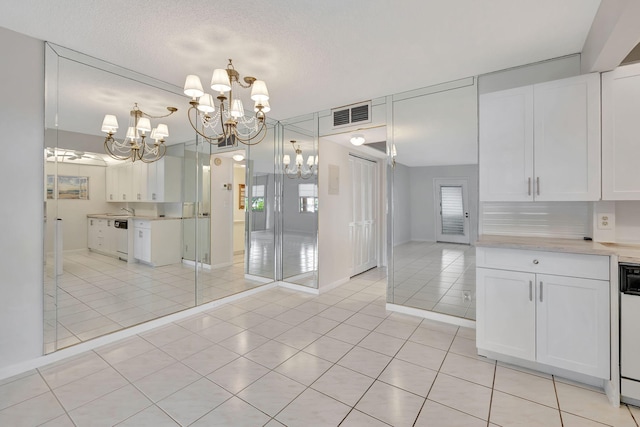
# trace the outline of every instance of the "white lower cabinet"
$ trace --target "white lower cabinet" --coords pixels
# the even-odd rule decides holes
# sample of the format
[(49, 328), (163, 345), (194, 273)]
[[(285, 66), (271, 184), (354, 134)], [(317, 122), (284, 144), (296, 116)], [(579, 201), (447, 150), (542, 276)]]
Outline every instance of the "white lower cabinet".
[(155, 220), (140, 220), (136, 219), (134, 222), (134, 236), (133, 240), (134, 250), (134, 258), (139, 261), (155, 266), (162, 266), (171, 264), (180, 263), (182, 259), (181, 244), (181, 219)]
[(90, 250), (113, 256), (117, 255), (117, 251), (116, 230), (113, 225), (113, 220), (94, 218), (88, 218), (88, 242), (87, 246)]
[[(572, 259), (565, 260), (565, 275), (556, 274), (558, 267), (554, 263), (554, 254), (520, 250), (507, 251), (500, 249), (504, 264), (509, 266), (510, 270), (482, 267), (482, 260), (497, 258), (486, 255), (493, 248), (478, 248), (477, 289), (477, 349), (604, 379), (610, 377), (610, 321), (609, 280), (602, 280), (605, 270), (595, 273), (597, 279), (582, 277), (585, 273), (577, 267), (585, 263), (583, 257), (604, 269), (609, 264), (601, 262), (609, 257), (571, 254)], [(515, 272), (514, 265), (526, 259), (530, 253), (530, 263), (524, 262)], [(545, 264), (549, 264), (555, 274), (545, 274)], [(508, 252), (513, 252), (513, 257), (508, 256)], [(568, 254), (557, 254), (562, 257)]]

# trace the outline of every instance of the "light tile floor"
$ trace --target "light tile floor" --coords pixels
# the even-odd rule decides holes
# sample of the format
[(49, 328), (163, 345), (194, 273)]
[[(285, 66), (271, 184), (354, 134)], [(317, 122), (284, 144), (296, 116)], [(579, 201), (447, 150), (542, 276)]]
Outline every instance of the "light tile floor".
[(198, 305), (263, 285), (263, 282), (245, 279), (243, 255), (237, 255), (232, 266), (210, 270), (202, 269), (198, 271), (197, 288), (195, 267), (180, 263), (156, 268), (137, 263), (128, 263), (90, 251), (76, 251), (64, 254), (64, 274), (57, 277), (57, 314), (56, 309), (56, 296), (52, 259), (47, 264), (45, 283), (45, 347), (48, 352), (68, 346), (194, 306), (197, 297)]
[(394, 247), (394, 258), (393, 287), (390, 291), (394, 303), (436, 312), (475, 320), (476, 313), (475, 258), (475, 247), (469, 245), (427, 242), (410, 242)]
[(316, 297), (280, 288), (271, 289), (163, 327), (12, 378), (0, 380), (0, 426), (245, 426), (566, 426), (638, 426), (640, 408), (610, 406), (603, 392), (544, 374), (519, 369), (476, 356), (473, 330), (385, 311), (386, 273), (378, 268), (356, 277), (345, 285)]

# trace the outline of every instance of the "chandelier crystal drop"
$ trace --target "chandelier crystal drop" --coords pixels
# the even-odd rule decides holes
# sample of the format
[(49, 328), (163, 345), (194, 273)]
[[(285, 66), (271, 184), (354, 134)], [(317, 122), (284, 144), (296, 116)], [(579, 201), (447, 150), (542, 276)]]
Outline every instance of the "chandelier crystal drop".
[(300, 178), (307, 179), (317, 174), (318, 156), (309, 155), (305, 163), (299, 144), (296, 148), (296, 140), (291, 141), (296, 154), (294, 164), (291, 163), (291, 158), (288, 154), (283, 156), (284, 172), (287, 177), (293, 179)]
[[(215, 69), (213, 73), (210, 86), (213, 91), (219, 93), (216, 97), (204, 91), (200, 78), (195, 75), (187, 75), (184, 87), (184, 93), (191, 98), (188, 114), (189, 121), (194, 130), (211, 144), (215, 144), (221, 147), (236, 146), (238, 142), (248, 145), (254, 145), (260, 143), (267, 134), (266, 113), (271, 110), (268, 102), (269, 94), (265, 82), (250, 76), (245, 77), (241, 80), (240, 75), (235, 69), (230, 58), (226, 69)], [(245, 115), (245, 108), (242, 100), (239, 95), (240, 89), (251, 89), (250, 98), (254, 103), (254, 115), (249, 116)]]
[[(113, 158), (117, 160), (130, 160), (135, 163), (136, 159), (146, 163), (151, 163), (161, 159), (165, 155), (166, 151), (165, 139), (169, 136), (168, 125), (160, 123), (154, 128), (152, 128), (150, 119), (157, 119), (167, 117), (176, 112), (178, 108), (172, 107), (167, 107), (168, 114), (161, 116), (153, 116), (146, 113), (139, 109), (136, 102), (130, 112), (129, 125), (127, 129), (125, 140), (119, 142), (114, 136), (119, 127), (116, 115), (106, 114), (103, 121), (101, 130), (107, 134), (104, 143), (105, 152)], [(155, 142), (151, 143), (147, 140), (147, 136)]]

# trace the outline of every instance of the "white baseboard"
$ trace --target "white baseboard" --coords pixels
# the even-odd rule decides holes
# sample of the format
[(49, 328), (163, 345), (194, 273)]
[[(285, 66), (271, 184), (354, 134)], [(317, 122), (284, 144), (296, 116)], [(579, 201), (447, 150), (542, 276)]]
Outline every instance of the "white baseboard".
[(475, 329), (476, 327), (476, 322), (472, 320), (444, 314), (426, 310), (410, 307), (395, 304), (387, 303), (386, 308), (387, 310), (409, 315), (426, 318), (426, 319), (438, 321), (464, 327)]
[(262, 283), (270, 283), (274, 282), (274, 280), (270, 278), (266, 278), (264, 277), (247, 274), (245, 274), (244, 277), (245, 279), (255, 281)]
[(276, 287), (276, 282), (271, 283), (242, 292), (201, 305), (156, 319), (106, 335), (63, 349), (57, 351), (53, 353), (6, 367), (0, 369), (0, 380), (6, 378), (65, 359), (116, 341), (133, 336), (170, 323), (184, 319), (191, 316), (214, 308)]
[(318, 289), (314, 288), (307, 287), (302, 285), (290, 283), (289, 282), (279, 281), (280, 282), (276, 282), (277, 286), (297, 291), (305, 293), (307, 293), (315, 295), (319, 295), (320, 293)]
[[(185, 265), (191, 266), (195, 268), (196, 264), (196, 262), (195, 261), (187, 260), (183, 259), (182, 262)], [(212, 269), (211, 265), (202, 263), (198, 263), (201, 267), (201, 268), (206, 270), (210, 270)]]
[(350, 277), (346, 277), (335, 281), (329, 284), (319, 287), (319, 293), (322, 293), (327, 292), (336, 288), (350, 281)]

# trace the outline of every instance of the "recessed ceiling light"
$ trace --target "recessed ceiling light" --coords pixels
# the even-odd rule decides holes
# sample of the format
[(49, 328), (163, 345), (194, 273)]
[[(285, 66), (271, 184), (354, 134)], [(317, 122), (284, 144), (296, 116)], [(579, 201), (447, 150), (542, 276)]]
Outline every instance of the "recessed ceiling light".
[(365, 139), (364, 135), (360, 134), (354, 134), (350, 139), (350, 141), (353, 145), (358, 146), (364, 145)]

